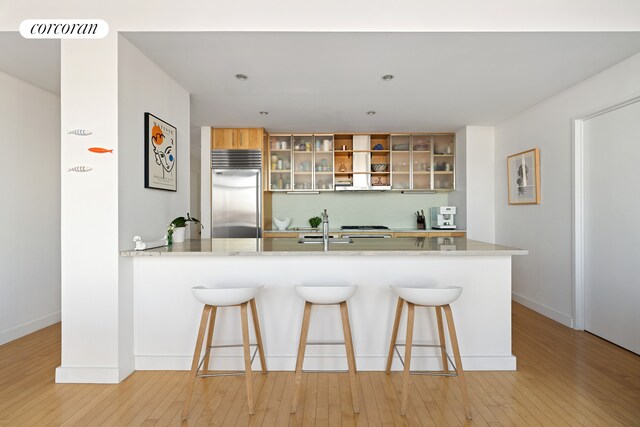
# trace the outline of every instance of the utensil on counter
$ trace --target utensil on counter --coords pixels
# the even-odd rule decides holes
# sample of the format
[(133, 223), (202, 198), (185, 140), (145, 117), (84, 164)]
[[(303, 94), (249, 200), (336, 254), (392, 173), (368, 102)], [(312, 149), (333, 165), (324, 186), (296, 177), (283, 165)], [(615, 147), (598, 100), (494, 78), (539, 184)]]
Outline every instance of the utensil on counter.
[(426, 227), (424, 212), (423, 210), (421, 211), (416, 211), (417, 218), (416, 223), (417, 221), (417, 229), (422, 230), (424, 230)]

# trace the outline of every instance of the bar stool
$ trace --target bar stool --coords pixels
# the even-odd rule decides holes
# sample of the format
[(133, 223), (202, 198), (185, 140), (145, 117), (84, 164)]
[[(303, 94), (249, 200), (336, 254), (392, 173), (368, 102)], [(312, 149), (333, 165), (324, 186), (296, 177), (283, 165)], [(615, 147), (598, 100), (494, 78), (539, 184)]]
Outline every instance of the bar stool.
[[(205, 377), (239, 375), (246, 375), (247, 402), (250, 414), (254, 414), (253, 390), (252, 383), (251, 366), (257, 352), (259, 352), (262, 372), (266, 373), (266, 365), (255, 299), (262, 286), (239, 288), (208, 288), (199, 286), (192, 288), (192, 293), (197, 300), (204, 304), (190, 374), (190, 378), (187, 388), (183, 409), (182, 418), (186, 419), (189, 413), (194, 384), (196, 377)], [(243, 341), (242, 345), (212, 345), (215, 320), (218, 307), (230, 307), (239, 305), (241, 315), (242, 335)], [(209, 356), (212, 348), (231, 347), (239, 347), (243, 346), (244, 364), (244, 372), (210, 373), (209, 368)], [(247, 306), (250, 305), (257, 344), (250, 344), (249, 336)], [(200, 359), (203, 344), (207, 345), (204, 357)], [(250, 357), (250, 346), (257, 347)], [(207, 331), (206, 344), (205, 343), (205, 331)], [(203, 369), (200, 374), (201, 365)]]
[(358, 398), (356, 378), (356, 369), (353, 345), (347, 305), (347, 300), (357, 292), (357, 286), (350, 286), (296, 286), (295, 291), (305, 302), (301, 332), (296, 365), (295, 378), (293, 396), (291, 409), (291, 413), (295, 413), (297, 409), (298, 398), (298, 394), (302, 377), (302, 367), (305, 353), (306, 345), (322, 345), (328, 343), (311, 342), (307, 343), (307, 338), (310, 320), (311, 307), (315, 304), (320, 305), (340, 305), (341, 314), (344, 338), (346, 350), (353, 409), (354, 413), (359, 413)]
[[(411, 357), (412, 346), (421, 347), (439, 347), (441, 352), (443, 371), (413, 371), (417, 373), (442, 376), (457, 376), (464, 406), (466, 417), (471, 420), (471, 411), (457, 339), (450, 303), (456, 300), (462, 292), (462, 288), (453, 286), (441, 288), (429, 287), (406, 287), (394, 286), (393, 290), (399, 295), (396, 311), (385, 373), (390, 374), (392, 359), (395, 349), (404, 368), (403, 375), (401, 415), (406, 415), (408, 400), (408, 394)], [(413, 344), (414, 310), (415, 306), (434, 307), (436, 314), (440, 345)], [(405, 357), (403, 361), (397, 347), (403, 344), (396, 344), (399, 324), (404, 302), (407, 302), (408, 310), (405, 349)], [(444, 310), (455, 360), (454, 365), (446, 351), (446, 346), (441, 309)], [(455, 373), (449, 372), (448, 361), (453, 365)]]

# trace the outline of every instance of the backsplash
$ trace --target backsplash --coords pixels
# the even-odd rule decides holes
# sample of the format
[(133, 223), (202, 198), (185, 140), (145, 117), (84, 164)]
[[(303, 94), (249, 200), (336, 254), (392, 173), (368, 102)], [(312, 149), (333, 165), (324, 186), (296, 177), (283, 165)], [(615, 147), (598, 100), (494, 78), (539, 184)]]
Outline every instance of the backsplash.
[(337, 228), (343, 225), (383, 225), (393, 228), (416, 228), (416, 210), (424, 210), (427, 218), (427, 227), (429, 227), (429, 207), (448, 205), (448, 193), (426, 194), (406, 194), (391, 192), (386, 192), (382, 194), (378, 192), (350, 192), (346, 193), (290, 194), (273, 193), (272, 207), (273, 217), (283, 219), (287, 217), (294, 218), (290, 227), (309, 227), (308, 219), (314, 216), (319, 216), (323, 209), (327, 209), (331, 228)]

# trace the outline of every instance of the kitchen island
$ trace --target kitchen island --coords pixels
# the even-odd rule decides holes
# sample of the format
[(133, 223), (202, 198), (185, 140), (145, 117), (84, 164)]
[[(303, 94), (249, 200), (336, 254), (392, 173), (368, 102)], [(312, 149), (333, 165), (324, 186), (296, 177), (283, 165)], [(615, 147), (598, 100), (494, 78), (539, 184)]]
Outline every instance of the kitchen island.
[[(331, 243), (329, 251), (323, 252), (321, 243), (302, 244), (291, 238), (249, 239), (213, 239), (191, 240), (168, 247), (120, 253), (132, 262), (134, 302), (134, 348), (135, 370), (189, 369), (202, 307), (193, 297), (190, 289), (195, 286), (233, 286), (264, 285), (257, 302), (268, 370), (294, 370), (304, 302), (295, 293), (293, 285), (357, 284), (359, 288), (349, 305), (357, 365), (359, 370), (384, 370), (397, 298), (389, 285), (456, 285), (464, 288), (461, 297), (452, 304), (464, 367), (468, 370), (515, 370), (516, 362), (511, 349), (511, 256), (525, 255), (528, 251), (455, 237), (440, 238), (357, 239), (352, 243)], [(336, 341), (342, 337), (338, 305), (313, 307), (309, 341)], [(304, 369), (345, 369), (344, 346), (313, 346), (308, 348)], [(240, 309), (231, 307), (219, 310), (214, 337), (215, 344), (240, 343)], [(432, 343), (437, 336), (435, 318), (431, 309), (419, 308), (416, 312), (415, 342)], [(214, 350), (213, 369), (242, 369), (241, 349)], [(438, 369), (440, 357), (433, 349), (419, 348), (414, 352), (412, 369)], [(401, 322), (400, 337), (404, 336), (404, 317)], [(401, 369), (396, 358), (392, 369)]]

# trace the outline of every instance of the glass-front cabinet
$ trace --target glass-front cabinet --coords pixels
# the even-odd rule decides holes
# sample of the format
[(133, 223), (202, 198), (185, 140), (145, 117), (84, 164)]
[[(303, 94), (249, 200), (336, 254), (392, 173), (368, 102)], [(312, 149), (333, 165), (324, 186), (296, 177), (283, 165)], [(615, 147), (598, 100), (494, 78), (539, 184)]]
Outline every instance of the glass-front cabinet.
[(333, 135), (325, 134), (314, 135), (314, 184), (313, 189), (316, 191), (332, 191), (334, 188), (334, 139)]
[[(371, 134), (366, 147), (354, 149), (354, 134), (270, 134), (269, 191), (334, 191), (336, 187), (354, 185), (354, 177), (365, 174), (372, 189), (379, 189), (429, 191), (450, 191), (455, 189), (455, 133), (410, 133), (405, 134)], [(354, 155), (362, 153), (369, 156), (371, 170), (361, 171), (354, 171)]]
[(269, 141), (270, 154), (269, 171), (269, 189), (272, 191), (291, 191), (292, 170), (291, 172), (292, 157), (291, 152), (292, 146), (291, 135), (279, 135), (271, 134)]
[(453, 190), (455, 187), (454, 161), (455, 139), (455, 134), (435, 134), (433, 137), (433, 160), (434, 190)]
[(400, 135), (390, 135), (391, 145), (391, 174), (392, 190), (407, 190), (411, 188), (411, 154), (410, 147), (411, 135), (407, 134)]
[(296, 134), (292, 135), (270, 135), (270, 157), (269, 190), (274, 191), (334, 191), (334, 136), (329, 134)]
[(450, 191), (455, 189), (455, 175), (454, 171), (455, 159), (455, 133), (417, 133), (415, 134), (399, 134), (391, 135), (392, 171), (392, 190), (444, 191)]
[(305, 190), (309, 191), (313, 190), (313, 143), (314, 145), (313, 135), (293, 135), (293, 190)]
[(417, 190), (432, 190), (431, 170), (432, 168), (431, 161), (431, 153), (433, 141), (433, 136), (429, 134), (413, 134), (412, 137), (412, 189)]

